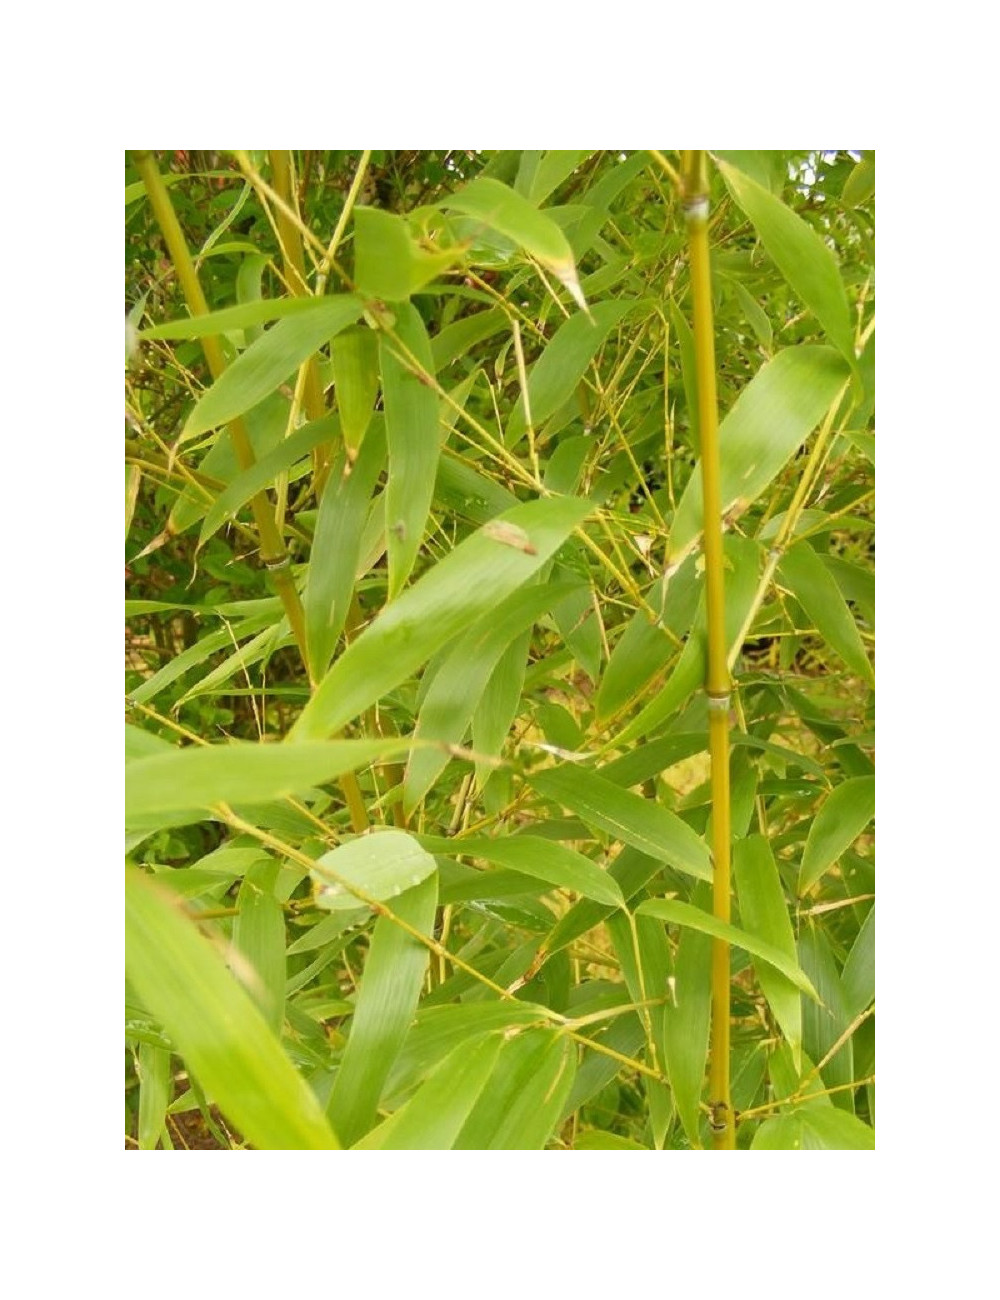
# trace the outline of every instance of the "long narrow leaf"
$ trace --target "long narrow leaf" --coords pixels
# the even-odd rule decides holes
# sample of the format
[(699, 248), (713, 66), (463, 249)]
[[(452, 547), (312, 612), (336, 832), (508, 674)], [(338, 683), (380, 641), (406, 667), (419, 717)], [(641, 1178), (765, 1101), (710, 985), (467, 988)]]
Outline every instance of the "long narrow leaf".
[(305, 1081), (299, 1076), (249, 996), (228, 971), (220, 955), (164, 894), (136, 871), (126, 872), (126, 972), (141, 998), (162, 1024), (206, 1092), (215, 1100), (246, 1139), (260, 1149), (337, 1149), (338, 1143)]

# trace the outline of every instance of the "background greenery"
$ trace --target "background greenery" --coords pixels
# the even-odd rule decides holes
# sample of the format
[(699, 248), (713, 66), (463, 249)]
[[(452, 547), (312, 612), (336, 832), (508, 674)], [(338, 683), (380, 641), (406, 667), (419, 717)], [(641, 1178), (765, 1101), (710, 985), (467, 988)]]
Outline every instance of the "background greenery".
[[(228, 154), (187, 152), (126, 159), (127, 431), (127, 1127), (132, 1146), (677, 1148), (710, 1144), (705, 1094), (711, 918), (698, 435), (685, 230), (672, 155), (571, 151)], [(873, 645), (874, 157), (817, 152), (713, 154), (711, 241), (726, 533), (727, 629), (736, 680), (732, 772), (734, 846), (733, 1091), (741, 1147), (871, 1147), (874, 1095)], [(196, 325), (176, 248), (168, 245), (138, 167), (159, 169), (212, 316)]]

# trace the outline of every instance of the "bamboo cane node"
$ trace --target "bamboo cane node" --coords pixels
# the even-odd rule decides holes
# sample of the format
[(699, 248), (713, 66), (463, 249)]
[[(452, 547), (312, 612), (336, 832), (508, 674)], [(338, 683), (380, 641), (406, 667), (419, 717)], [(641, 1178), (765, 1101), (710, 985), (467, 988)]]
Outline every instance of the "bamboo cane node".
[(271, 574), (290, 568), (291, 562), (291, 557), (287, 552), (281, 557), (274, 560), (265, 560), (265, 567)]
[(719, 694), (707, 693), (707, 705), (709, 710), (723, 712), (729, 710), (731, 699), (729, 691), (724, 694)]
[(719, 1101), (710, 1103), (710, 1114), (709, 1125), (713, 1132), (718, 1133), (726, 1132), (728, 1125), (728, 1117), (730, 1108), (726, 1102)]
[(683, 205), (683, 210), (687, 221), (691, 224), (707, 221), (710, 208), (708, 195), (700, 194), (686, 199)]

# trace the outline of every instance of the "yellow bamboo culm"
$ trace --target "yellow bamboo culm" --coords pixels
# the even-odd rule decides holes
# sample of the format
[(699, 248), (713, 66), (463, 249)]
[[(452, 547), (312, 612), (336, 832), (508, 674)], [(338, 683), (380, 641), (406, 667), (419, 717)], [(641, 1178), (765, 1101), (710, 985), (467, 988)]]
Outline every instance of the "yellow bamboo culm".
[[(192, 316), (207, 315), (209, 310), (186, 240), (152, 151), (132, 151), (132, 158), (141, 177)], [(260, 544), (261, 557), (270, 574), (312, 685), (308, 661), (304, 609), (292, 577), (290, 559), (265, 491), (260, 490), (251, 499), (251, 507)], [(370, 823), (355, 773), (346, 773), (339, 781), (349, 812), (353, 829), (359, 832), (368, 828)], [(248, 432), (242, 418), (237, 417), (229, 422), (228, 429), (240, 468), (246, 470), (254, 464), (255, 459)], [(218, 337), (206, 334), (200, 341), (213, 380), (221, 376), (226, 364)]]
[[(307, 282), (302, 238), (299, 229), (285, 210), (278, 208), (276, 215), (276, 221), (283, 262), (289, 287), (294, 296), (301, 297), (310, 296), (311, 292)], [(305, 361), (304, 404), (309, 421), (319, 420), (327, 413), (315, 354)], [(269, 152), (274, 178), (275, 188), (291, 210), (295, 210), (296, 200), (292, 182), (291, 157), (289, 151), (274, 151)], [(332, 460), (332, 449), (329, 443), (323, 443), (313, 450), (314, 479), (317, 501), (321, 498)]]
[[(730, 922), (731, 874), (731, 830), (729, 772), (729, 729), (730, 677), (727, 663), (718, 422), (712, 302), (708, 238), (709, 192), (706, 151), (682, 151), (683, 198), (689, 241), (703, 491), (707, 629), (707, 684), (712, 801), (713, 913), (720, 921)], [(735, 1149), (735, 1128), (730, 1089), (730, 956), (728, 943), (713, 939), (712, 957), (711, 1040), (709, 1075), (709, 1099), (714, 1148)]]

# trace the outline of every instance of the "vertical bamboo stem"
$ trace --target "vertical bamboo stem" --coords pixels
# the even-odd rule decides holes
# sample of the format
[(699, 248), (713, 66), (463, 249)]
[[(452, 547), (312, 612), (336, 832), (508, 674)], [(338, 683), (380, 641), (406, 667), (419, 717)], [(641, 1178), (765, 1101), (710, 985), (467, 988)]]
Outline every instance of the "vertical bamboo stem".
[[(288, 282), (295, 296), (309, 296), (302, 240), (299, 229), (284, 209), (278, 207), (276, 218), (283, 263), (288, 274)], [(315, 354), (305, 362), (304, 405), (308, 418), (313, 421), (322, 418), (326, 412)], [(276, 191), (293, 210), (297, 201), (292, 185), (292, 175), (289, 151), (275, 151), (269, 153), (272, 166)], [(315, 487), (318, 500), (329, 472), (331, 448), (329, 443), (323, 443), (314, 449), (313, 458)]]
[[(707, 660), (706, 691), (708, 696), (712, 799), (713, 911), (719, 920), (729, 923), (731, 888), (730, 844), (729, 733), (730, 678), (727, 662), (718, 425), (713, 323), (708, 239), (709, 194), (706, 151), (683, 151), (682, 158), (684, 206), (688, 229), (692, 284), (698, 403), (701, 433), (707, 623)], [(717, 1150), (735, 1148), (735, 1129), (730, 1090), (730, 959), (728, 943), (713, 939), (711, 977), (711, 1048), (709, 1072), (709, 1103), (712, 1117), (713, 1145)]]
[[(134, 151), (132, 157), (143, 181), (192, 316), (207, 315), (209, 310), (182, 230), (154, 157), (151, 151)], [(272, 577), (303, 660), (307, 663), (304, 611), (291, 575), (289, 558), (265, 492), (259, 491), (250, 501), (260, 541), (261, 556)], [(229, 432), (240, 467), (245, 470), (253, 466), (255, 458), (243, 419), (237, 418), (228, 423)], [(214, 335), (201, 338), (202, 351), (214, 380), (221, 376), (226, 364), (218, 338)]]
[[(182, 230), (152, 151), (133, 151), (132, 157), (143, 181), (192, 316), (208, 315), (209, 309)], [(292, 577), (289, 557), (265, 492), (261, 489), (250, 501), (260, 543), (261, 555), (282, 604), (311, 684), (312, 678), (308, 663), (304, 610)], [(349, 772), (339, 780), (354, 830), (360, 832), (370, 825), (356, 776)], [(241, 469), (249, 469), (256, 461), (244, 421), (237, 417), (227, 425)], [(213, 335), (200, 340), (212, 378), (217, 379), (225, 369), (226, 361), (217, 337)]]

